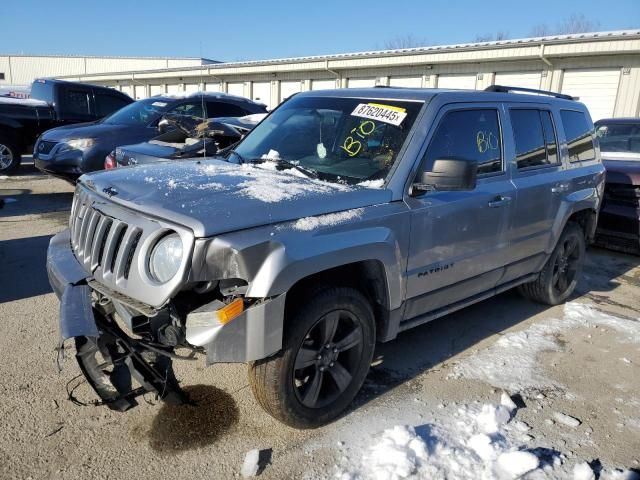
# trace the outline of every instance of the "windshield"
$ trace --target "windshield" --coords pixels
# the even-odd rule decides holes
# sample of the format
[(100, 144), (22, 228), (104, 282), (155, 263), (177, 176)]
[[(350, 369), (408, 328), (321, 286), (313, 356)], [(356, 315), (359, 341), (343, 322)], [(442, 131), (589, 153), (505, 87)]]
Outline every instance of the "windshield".
[(638, 123), (621, 123), (599, 124), (596, 131), (597, 136), (599, 140), (600, 148), (603, 153), (622, 153), (631, 154), (630, 156), (640, 157), (640, 122)]
[(132, 103), (117, 111), (103, 120), (103, 123), (111, 124), (132, 125), (137, 125), (144, 126), (158, 119), (162, 113), (166, 111), (170, 105), (168, 101), (156, 98), (142, 100)]
[(333, 182), (353, 184), (368, 180), (385, 179), (394, 163), (423, 103), (393, 100), (322, 97), (305, 97), (292, 98), (256, 127), (234, 151), (242, 162), (274, 161), (310, 172), (321, 179)]

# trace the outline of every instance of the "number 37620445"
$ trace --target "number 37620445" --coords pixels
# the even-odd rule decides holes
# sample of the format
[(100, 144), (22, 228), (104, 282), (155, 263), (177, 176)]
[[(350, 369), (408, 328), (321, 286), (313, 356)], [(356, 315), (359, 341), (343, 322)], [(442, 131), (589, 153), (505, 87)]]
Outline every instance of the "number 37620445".
[(339, 147), (346, 152), (348, 156), (353, 157), (357, 156), (362, 151), (363, 145), (363, 141), (375, 131), (377, 125), (372, 121), (368, 120), (362, 122), (350, 131), (351, 135), (345, 138), (344, 143)]

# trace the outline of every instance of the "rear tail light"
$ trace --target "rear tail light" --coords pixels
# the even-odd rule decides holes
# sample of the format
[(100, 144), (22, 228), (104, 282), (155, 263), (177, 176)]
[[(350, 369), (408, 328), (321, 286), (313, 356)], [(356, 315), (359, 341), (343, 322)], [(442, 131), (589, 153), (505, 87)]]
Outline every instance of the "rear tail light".
[(115, 158), (115, 154), (116, 153), (112, 152), (105, 157), (104, 168), (106, 170), (114, 169), (117, 167), (117, 163)]

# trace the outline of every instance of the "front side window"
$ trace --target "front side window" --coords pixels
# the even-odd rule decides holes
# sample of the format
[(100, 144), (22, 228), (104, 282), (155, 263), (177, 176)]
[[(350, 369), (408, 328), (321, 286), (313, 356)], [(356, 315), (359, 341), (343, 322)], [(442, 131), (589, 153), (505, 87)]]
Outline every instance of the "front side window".
[(516, 161), (518, 169), (528, 168), (556, 164), (558, 160), (556, 139), (550, 112), (536, 109), (511, 109), (510, 114), (516, 150)]
[(251, 113), (236, 105), (230, 103), (222, 102), (207, 102), (207, 114), (208, 118), (221, 117), (241, 117)]
[(423, 161), (423, 167), (426, 169), (430, 168), (435, 160), (448, 159), (466, 160), (477, 164), (477, 171), (479, 175), (498, 172), (502, 172), (501, 137), (497, 111), (492, 109), (474, 109), (448, 112), (441, 120), (431, 140)]
[(590, 160), (595, 159), (595, 150), (592, 135), (592, 131), (583, 112), (568, 110), (561, 110), (560, 112), (569, 151), (569, 158), (571, 162)]
[(293, 164), (311, 172), (326, 181), (353, 184), (368, 180), (385, 179), (393, 166), (423, 103), (407, 101), (354, 98), (296, 96), (274, 112), (255, 128), (233, 152), (242, 162), (256, 162), (271, 160)]
[(613, 153), (617, 154), (621, 158), (638, 159), (640, 156), (640, 122), (634, 123), (598, 123), (596, 130), (596, 134), (599, 140), (600, 148), (603, 154), (605, 153), (609, 154)]

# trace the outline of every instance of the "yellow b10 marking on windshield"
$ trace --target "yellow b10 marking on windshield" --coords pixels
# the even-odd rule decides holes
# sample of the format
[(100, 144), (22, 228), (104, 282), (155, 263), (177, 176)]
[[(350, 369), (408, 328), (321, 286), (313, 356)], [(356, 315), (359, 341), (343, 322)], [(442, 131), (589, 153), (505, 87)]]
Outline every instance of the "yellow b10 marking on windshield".
[(485, 153), (488, 149), (494, 150), (498, 149), (498, 140), (496, 136), (492, 132), (478, 131), (476, 137), (477, 148), (480, 153)]
[(353, 135), (346, 137), (343, 143), (340, 147), (351, 157), (357, 156), (361, 151), (363, 146), (361, 141), (357, 139), (354, 139), (354, 135), (361, 139), (365, 139), (375, 131), (376, 127), (375, 122), (368, 120), (361, 123), (358, 127), (354, 127), (351, 131)]

